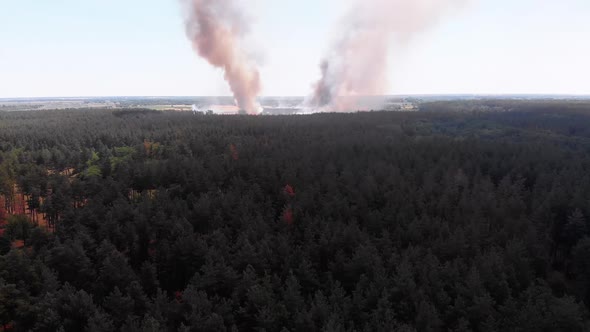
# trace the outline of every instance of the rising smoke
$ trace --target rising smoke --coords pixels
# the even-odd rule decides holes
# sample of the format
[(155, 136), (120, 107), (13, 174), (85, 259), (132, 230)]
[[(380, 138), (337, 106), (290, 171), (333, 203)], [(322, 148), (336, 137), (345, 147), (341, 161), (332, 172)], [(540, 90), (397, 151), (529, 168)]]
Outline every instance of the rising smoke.
[(344, 17), (337, 40), (321, 64), (321, 79), (315, 84), (313, 94), (309, 99), (308, 106), (319, 110), (342, 111), (349, 111), (359, 106), (357, 102), (361, 96), (383, 95), (387, 92), (388, 80), (387, 74), (389, 53), (392, 42), (398, 41), (400, 45), (408, 41), (416, 34), (435, 24), (438, 19), (449, 9), (468, 0), (355, 0), (350, 12)]
[(238, 4), (239, 0), (183, 0), (186, 4), (187, 11), (186, 26), (187, 35), (191, 41), (196, 52), (214, 66), (224, 71), (224, 76), (230, 87), (239, 108), (251, 114), (259, 111), (259, 105), (257, 101), (257, 97), (261, 89), (259, 72), (253, 60), (248, 55), (244, 49), (242, 43), (245, 36), (249, 30), (247, 19), (243, 16)]

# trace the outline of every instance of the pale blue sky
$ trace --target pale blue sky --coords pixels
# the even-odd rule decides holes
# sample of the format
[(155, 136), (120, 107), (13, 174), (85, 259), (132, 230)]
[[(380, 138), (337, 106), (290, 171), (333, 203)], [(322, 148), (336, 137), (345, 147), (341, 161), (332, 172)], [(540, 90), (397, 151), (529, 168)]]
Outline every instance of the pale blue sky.
[[(178, 0), (0, 0), (0, 97), (22, 97), (147, 95), (229, 95), (220, 71), (211, 68), (194, 54), (185, 36), (180, 6)], [(449, 14), (434, 28), (418, 37), (405, 47), (394, 49), (391, 55), (390, 94), (512, 93), (590, 94), (590, 0), (471, 0), (470, 4)], [(337, 20), (345, 10), (347, 0), (241, 0), (254, 20), (252, 50), (259, 57), (264, 88), (263, 95), (307, 95), (313, 81), (319, 76), (318, 63), (333, 39)]]

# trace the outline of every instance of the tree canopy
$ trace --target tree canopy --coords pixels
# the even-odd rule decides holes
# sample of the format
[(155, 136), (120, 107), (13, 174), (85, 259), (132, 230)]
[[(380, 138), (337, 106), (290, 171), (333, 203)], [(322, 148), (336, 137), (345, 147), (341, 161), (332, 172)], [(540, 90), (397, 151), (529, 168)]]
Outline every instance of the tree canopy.
[(77, 110), (0, 113), (0, 194), (2, 199), (0, 249), (0, 328), (17, 331), (394, 331), (583, 331), (589, 329), (590, 276), (590, 104), (485, 101), (476, 106), (460, 104), (462, 112), (453, 112), (452, 104), (423, 104), (421, 113), (378, 112), (300, 116), (216, 116), (177, 112)]

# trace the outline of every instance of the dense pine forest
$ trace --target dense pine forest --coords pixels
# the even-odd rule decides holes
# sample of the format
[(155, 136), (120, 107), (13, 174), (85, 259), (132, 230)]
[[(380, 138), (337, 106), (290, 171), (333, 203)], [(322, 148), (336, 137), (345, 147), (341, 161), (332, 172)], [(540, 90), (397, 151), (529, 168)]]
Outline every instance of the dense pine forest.
[(0, 113), (0, 331), (569, 331), (586, 331), (590, 326), (590, 102), (498, 101), (436, 102), (421, 105), (420, 112), (378, 112), (281, 116), (222, 116), (143, 110), (71, 110)]

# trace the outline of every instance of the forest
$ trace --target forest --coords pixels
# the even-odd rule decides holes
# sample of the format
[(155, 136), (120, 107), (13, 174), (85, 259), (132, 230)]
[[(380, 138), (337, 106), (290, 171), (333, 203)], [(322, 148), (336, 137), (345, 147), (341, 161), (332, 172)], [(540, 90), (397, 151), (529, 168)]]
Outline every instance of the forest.
[(590, 101), (433, 101), (420, 105), (420, 112), (374, 112), (279, 116), (225, 116), (143, 110), (108, 110), (86, 109), (0, 113), (0, 331), (438, 331), (587, 331), (590, 325)]

